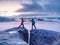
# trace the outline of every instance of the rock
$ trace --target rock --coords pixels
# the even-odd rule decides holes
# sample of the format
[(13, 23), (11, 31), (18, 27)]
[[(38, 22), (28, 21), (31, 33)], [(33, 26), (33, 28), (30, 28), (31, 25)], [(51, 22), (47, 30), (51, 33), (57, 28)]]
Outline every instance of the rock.
[[(25, 38), (17, 32), (15, 33), (6, 32), (2, 32), (1, 34), (0, 32), (0, 45), (28, 45), (28, 43), (24, 41), (25, 40), (20, 38)], [(11, 30), (11, 32), (12, 32), (12, 31)], [(19, 36), (20, 36), (20, 37), (19, 38)]]
[(55, 42), (54, 41), (58, 42), (56, 41), (59, 40), (59, 38), (60, 34), (57, 32), (47, 30), (39, 29), (33, 29), (35, 30), (31, 30), (30, 33), (30, 45), (51, 45)]
[(19, 28), (18, 32), (19, 32), (20, 35), (22, 35), (24, 41), (28, 42), (28, 30), (25, 28)]

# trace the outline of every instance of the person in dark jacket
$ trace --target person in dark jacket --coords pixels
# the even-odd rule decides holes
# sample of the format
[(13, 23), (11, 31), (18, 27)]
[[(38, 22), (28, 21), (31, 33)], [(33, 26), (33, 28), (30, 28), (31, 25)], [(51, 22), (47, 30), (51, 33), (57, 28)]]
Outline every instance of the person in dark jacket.
[(19, 27), (24, 27), (24, 21), (22, 17), (21, 20), (21, 25), (20, 23)]
[(33, 30), (33, 25), (36, 30), (35, 22), (34, 18), (33, 20), (32, 18), (32, 28)]

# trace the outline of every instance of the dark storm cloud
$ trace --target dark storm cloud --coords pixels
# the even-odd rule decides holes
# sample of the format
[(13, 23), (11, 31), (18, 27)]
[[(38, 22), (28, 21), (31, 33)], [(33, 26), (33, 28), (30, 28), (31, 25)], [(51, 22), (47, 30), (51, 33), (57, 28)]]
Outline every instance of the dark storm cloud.
[[(26, 12), (35, 11), (39, 11), (52, 12), (58, 12), (59, 14), (60, 10), (60, 0), (24, 0), (26, 1), (22, 0), (19, 0), (20, 2), (24, 7), (23, 9), (19, 9), (15, 11), (18, 12)], [(45, 11), (44, 9), (45, 6)], [(32, 3), (32, 4), (31, 5), (31, 3)]]
[(18, 12), (32, 12), (39, 11), (37, 12), (42, 11), (43, 11), (43, 9), (40, 5), (36, 4), (29, 5), (27, 4), (23, 4), (24, 8), (23, 9), (19, 9), (15, 11)]
[(60, 12), (60, 0), (52, 0), (50, 4), (46, 5), (47, 10), (53, 12)]
[(38, 4), (37, 4), (35, 0), (27, 0), (25, 1), (21, 1), (21, 3), (24, 7), (25, 8), (16, 10), (16, 12), (32, 12), (39, 11), (43, 11), (43, 7)]

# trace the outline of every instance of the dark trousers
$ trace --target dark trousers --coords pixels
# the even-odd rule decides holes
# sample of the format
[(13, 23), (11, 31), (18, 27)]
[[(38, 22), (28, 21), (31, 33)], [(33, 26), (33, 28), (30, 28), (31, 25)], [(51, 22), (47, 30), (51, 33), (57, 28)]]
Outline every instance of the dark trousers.
[(32, 29), (34, 29), (35, 28), (36, 30), (36, 26), (34, 25), (32, 25)]
[(23, 27), (24, 29), (24, 25), (22, 24), (18, 26), (20, 27), (18, 28)]

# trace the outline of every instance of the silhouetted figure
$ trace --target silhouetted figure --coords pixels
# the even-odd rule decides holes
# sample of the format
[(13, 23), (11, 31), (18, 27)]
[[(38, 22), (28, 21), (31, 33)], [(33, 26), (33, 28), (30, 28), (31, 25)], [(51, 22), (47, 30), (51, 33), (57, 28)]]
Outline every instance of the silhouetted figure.
[(21, 19), (21, 23), (19, 27), (20, 29), (20, 27), (24, 27), (24, 21), (22, 17)]
[(32, 18), (32, 28), (33, 30), (33, 25), (36, 30), (35, 22), (34, 18), (33, 20)]

